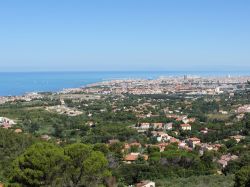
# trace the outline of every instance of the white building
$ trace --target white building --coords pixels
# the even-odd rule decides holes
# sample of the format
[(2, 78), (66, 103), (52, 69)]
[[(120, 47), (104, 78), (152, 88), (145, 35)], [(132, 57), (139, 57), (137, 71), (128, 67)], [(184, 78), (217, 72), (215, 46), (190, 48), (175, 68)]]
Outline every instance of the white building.
[(191, 130), (191, 125), (189, 124), (181, 124), (180, 127), (182, 130)]
[(172, 130), (173, 126), (173, 123), (167, 123), (164, 125), (164, 129), (168, 130)]
[(155, 182), (146, 180), (147, 181), (141, 181), (141, 182), (136, 184), (135, 186), (138, 187), (155, 187)]

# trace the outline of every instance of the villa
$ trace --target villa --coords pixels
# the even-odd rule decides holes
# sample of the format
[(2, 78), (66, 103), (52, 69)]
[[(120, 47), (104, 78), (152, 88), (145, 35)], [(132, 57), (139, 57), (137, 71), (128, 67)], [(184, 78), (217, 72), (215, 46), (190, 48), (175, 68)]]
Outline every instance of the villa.
[(191, 130), (191, 125), (189, 124), (181, 124), (180, 126), (181, 130)]

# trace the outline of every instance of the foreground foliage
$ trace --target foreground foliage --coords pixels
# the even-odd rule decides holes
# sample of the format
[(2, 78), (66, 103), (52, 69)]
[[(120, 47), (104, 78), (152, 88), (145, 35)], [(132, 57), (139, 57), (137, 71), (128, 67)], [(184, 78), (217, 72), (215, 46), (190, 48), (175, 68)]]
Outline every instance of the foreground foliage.
[(107, 161), (103, 154), (98, 151), (94, 151), (92, 147), (88, 145), (80, 144), (73, 144), (65, 147), (64, 149), (49, 143), (38, 143), (33, 145), (29, 148), (20, 156), (15, 160), (13, 164), (12, 177), (12, 181), (17, 184), (23, 186), (91, 186), (95, 186), (101, 182), (104, 178), (109, 176), (110, 174), (107, 168)]
[(236, 174), (235, 177), (235, 187), (249, 187), (250, 185), (250, 166), (246, 166), (242, 167)]
[(11, 164), (14, 159), (19, 155), (25, 151), (27, 147), (28, 147), (38, 140), (35, 139), (35, 138), (30, 135), (19, 134), (15, 133), (12, 131), (0, 128), (0, 176), (0, 181), (6, 181), (11, 172)]

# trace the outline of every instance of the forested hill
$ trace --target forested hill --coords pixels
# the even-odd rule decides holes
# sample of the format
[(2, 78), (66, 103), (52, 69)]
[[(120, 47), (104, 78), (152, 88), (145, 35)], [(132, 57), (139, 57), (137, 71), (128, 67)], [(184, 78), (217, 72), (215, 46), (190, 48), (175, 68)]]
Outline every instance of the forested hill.
[(34, 143), (38, 140), (31, 135), (29, 134), (20, 134), (16, 133), (12, 130), (8, 130), (6, 129), (0, 128), (0, 167), (0, 181), (5, 181), (10, 174), (11, 166), (12, 161), (19, 155), (25, 151), (27, 147), (28, 147)]

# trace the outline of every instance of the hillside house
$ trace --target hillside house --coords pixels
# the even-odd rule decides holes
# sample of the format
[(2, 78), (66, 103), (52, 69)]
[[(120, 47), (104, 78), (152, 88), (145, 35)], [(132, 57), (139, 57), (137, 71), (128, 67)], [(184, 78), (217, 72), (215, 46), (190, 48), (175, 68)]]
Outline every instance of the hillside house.
[(191, 137), (193, 138), (189, 138), (187, 141), (188, 145), (193, 148), (195, 148), (195, 146), (201, 143), (200, 139), (195, 137)]
[(146, 181), (142, 181), (136, 184), (135, 187), (155, 187), (155, 182), (147, 180)]
[(189, 124), (181, 124), (180, 126), (181, 130), (191, 130), (191, 125)]
[(148, 160), (148, 155), (137, 153), (131, 153), (127, 155), (124, 157), (124, 162), (128, 164), (130, 164), (136, 161), (140, 156), (144, 158), (144, 160)]
[(229, 154), (225, 155), (220, 156), (222, 157), (217, 161), (224, 169), (226, 167), (229, 161), (238, 159), (238, 156), (234, 155)]
[(173, 126), (173, 123), (168, 123), (164, 124), (164, 127), (162, 127), (166, 130), (172, 130)]

